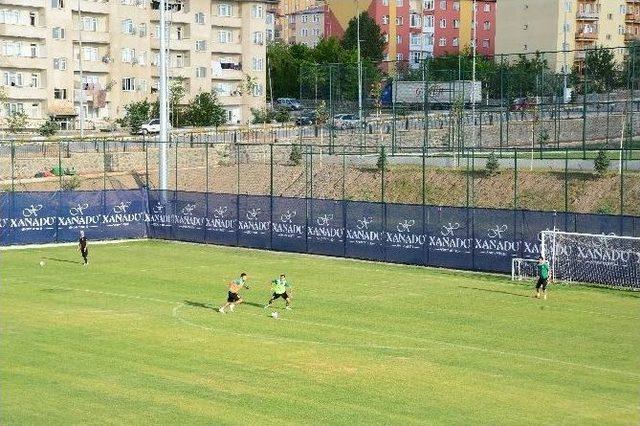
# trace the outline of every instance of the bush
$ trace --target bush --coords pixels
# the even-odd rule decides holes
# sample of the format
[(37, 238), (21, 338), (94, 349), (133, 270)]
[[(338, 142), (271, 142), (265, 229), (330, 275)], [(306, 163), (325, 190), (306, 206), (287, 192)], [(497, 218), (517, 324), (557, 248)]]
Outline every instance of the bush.
[(6, 118), (8, 130), (12, 133), (18, 133), (23, 132), (26, 128), (28, 121), (28, 116), (22, 111), (14, 112)]
[(607, 173), (610, 165), (610, 160), (608, 156), (606, 151), (602, 148), (601, 148), (598, 153), (594, 161), (594, 169), (598, 175), (603, 176)]
[(302, 160), (302, 153), (299, 145), (293, 144), (295, 145), (292, 145), (290, 154), (289, 159), (292, 164), (292, 165), (297, 166), (301, 164)]
[(146, 123), (149, 119), (149, 115), (151, 110), (151, 105), (145, 98), (145, 100), (128, 104), (125, 107), (126, 114), (123, 121), (130, 128), (133, 133), (137, 133), (142, 125)]
[(215, 93), (201, 92), (190, 102), (185, 111), (185, 117), (190, 125), (198, 127), (218, 127), (226, 122), (226, 113), (223, 107), (221, 106)]
[(80, 187), (81, 183), (81, 182), (80, 178), (76, 175), (74, 175), (70, 177), (70, 178), (62, 180), (62, 184), (61, 186), (63, 190), (67, 191), (71, 191), (76, 189)]
[(500, 166), (497, 158), (494, 152), (491, 152), (489, 156), (485, 166), (485, 170), (487, 175), (492, 176), (498, 173), (499, 167)]
[(279, 123), (283, 123), (291, 121), (291, 115), (290, 111), (284, 108), (280, 108), (275, 111), (274, 116), (275, 120)]
[(253, 117), (251, 122), (254, 124), (258, 124), (271, 123), (275, 119), (275, 115), (273, 111), (268, 109), (264, 108), (259, 109), (251, 108), (251, 112)]
[(58, 124), (54, 121), (55, 120), (49, 119), (39, 127), (38, 132), (41, 136), (46, 137), (50, 137), (56, 134), (59, 129), (59, 128)]
[(387, 169), (388, 162), (386, 152), (386, 151), (384, 144), (381, 148), (376, 165), (377, 170), (381, 172)]

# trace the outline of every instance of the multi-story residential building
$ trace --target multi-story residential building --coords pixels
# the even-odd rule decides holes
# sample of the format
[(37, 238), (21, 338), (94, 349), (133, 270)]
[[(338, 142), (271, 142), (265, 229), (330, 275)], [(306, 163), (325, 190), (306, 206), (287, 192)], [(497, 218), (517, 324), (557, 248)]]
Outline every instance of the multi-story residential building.
[[(4, 116), (16, 111), (23, 111), (36, 121), (52, 117), (66, 125), (76, 120), (82, 103), (88, 123), (124, 116), (124, 106), (133, 101), (156, 98), (159, 76), (159, 0), (0, 0), (0, 74), (8, 100), (0, 112)], [(169, 79), (180, 79), (186, 90), (185, 102), (202, 91), (215, 91), (227, 112), (228, 121), (234, 123), (248, 121), (251, 107), (260, 107), (265, 104), (267, 8), (278, 0), (167, 0), (168, 68)]]
[[(496, 54), (525, 53), (538, 51), (559, 52), (545, 55), (550, 67), (558, 72), (568, 71), (576, 64), (581, 69), (585, 56), (585, 49), (597, 46), (613, 48), (622, 48), (629, 42), (640, 39), (640, 0), (524, 0), (522, 1), (503, 1), (499, 3), (497, 15), (497, 25), (500, 29), (496, 41)], [(612, 49), (617, 61), (623, 60), (625, 49)]]
[[(422, 58), (447, 54), (455, 54), (471, 46), (473, 30), (473, 0), (361, 0), (357, 5), (355, 1), (327, 0), (328, 8), (324, 31), (329, 35), (341, 37), (350, 20), (357, 15), (356, 5), (362, 11), (366, 10), (380, 26), (387, 42), (385, 60), (410, 60), (411, 64), (418, 65)], [(478, 21), (477, 36), (478, 53), (490, 56), (494, 53), (496, 0), (477, 0), (477, 17)]]
[(311, 47), (316, 46), (320, 40), (324, 37), (326, 6), (315, 6), (307, 9), (289, 14), (288, 19), (289, 37), (286, 41), (289, 43), (301, 43)]
[(295, 23), (291, 24), (291, 16), (308, 9), (324, 6), (325, 4), (325, 0), (280, 0), (274, 8), (276, 18), (275, 27), (275, 39), (287, 42), (292, 38), (296, 38), (296, 32)]

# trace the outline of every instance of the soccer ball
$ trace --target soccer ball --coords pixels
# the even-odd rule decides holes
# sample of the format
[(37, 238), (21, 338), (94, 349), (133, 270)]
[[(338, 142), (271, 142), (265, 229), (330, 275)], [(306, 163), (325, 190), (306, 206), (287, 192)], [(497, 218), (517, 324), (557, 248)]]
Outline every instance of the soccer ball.
[(278, 319), (279, 317), (279, 316), (278, 312), (272, 312), (271, 317), (275, 319)]
[(41, 267), (44, 267), (45, 263), (42, 259), (39, 263)]

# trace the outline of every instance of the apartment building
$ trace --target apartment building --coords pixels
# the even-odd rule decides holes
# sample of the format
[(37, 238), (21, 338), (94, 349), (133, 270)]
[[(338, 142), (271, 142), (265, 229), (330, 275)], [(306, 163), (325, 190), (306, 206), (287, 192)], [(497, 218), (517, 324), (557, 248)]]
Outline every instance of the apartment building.
[(325, 22), (326, 6), (315, 6), (307, 9), (295, 12), (288, 15), (289, 38), (285, 41), (289, 43), (299, 43), (304, 44), (310, 47), (315, 47), (325, 34)]
[[(500, 29), (496, 41), (496, 53), (503, 54), (542, 51), (560, 52), (546, 55), (551, 68), (561, 73), (566, 66), (568, 72), (575, 64), (581, 69), (586, 53), (580, 50), (600, 46), (612, 48), (620, 48), (635, 40), (640, 40), (640, 0), (501, 0), (498, 7), (497, 24)], [(625, 49), (613, 49), (617, 61), (623, 60)]]
[(303, 11), (313, 8), (325, 6), (325, 0), (281, 0), (273, 7), (275, 15), (275, 39), (280, 41), (289, 42), (289, 40), (296, 37), (296, 29), (295, 22), (291, 24), (291, 16)]
[[(381, 27), (387, 44), (385, 60), (409, 60), (413, 66), (418, 66), (423, 58), (448, 54), (455, 54), (471, 46), (473, 30), (473, 0), (361, 0), (358, 4), (361, 11), (366, 10)], [(493, 55), (495, 45), (496, 15), (496, 0), (477, 0), (477, 40), (478, 54)], [(339, 0), (327, 0), (328, 8), (325, 27), (327, 34), (341, 37), (346, 29), (349, 21), (356, 16), (356, 2), (347, 2)]]
[[(3, 116), (22, 110), (36, 123), (52, 116), (64, 127), (72, 127), (83, 105), (88, 126), (123, 116), (128, 103), (145, 99), (156, 100), (159, 77), (158, 61), (160, 50), (159, 27), (159, 0), (0, 0), (0, 72), (7, 102), (0, 112)], [(250, 108), (265, 106), (266, 44), (268, 25), (267, 8), (277, 0), (167, 0), (168, 74), (170, 79), (180, 79), (186, 90), (185, 101), (204, 91), (214, 91), (227, 112), (228, 122), (241, 123), (250, 120)]]

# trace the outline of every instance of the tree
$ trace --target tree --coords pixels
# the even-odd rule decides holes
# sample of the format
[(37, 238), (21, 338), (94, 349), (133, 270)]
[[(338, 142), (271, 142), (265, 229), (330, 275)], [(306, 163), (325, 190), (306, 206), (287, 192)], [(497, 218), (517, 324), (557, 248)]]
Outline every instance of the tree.
[(387, 169), (388, 162), (386, 152), (385, 146), (383, 145), (382, 144), (379, 154), (376, 165), (376, 169), (381, 172)]
[(150, 103), (146, 100), (131, 103), (126, 105), (125, 108), (126, 113), (123, 121), (126, 126), (128, 126), (133, 133), (137, 133), (142, 125), (149, 120), (149, 115), (151, 108)]
[(497, 158), (495, 154), (496, 153), (492, 151), (489, 156), (486, 163), (485, 168), (486, 174), (490, 176), (493, 176), (498, 173), (499, 167), (500, 166)]
[(583, 68), (581, 70), (577, 65), (573, 67), (572, 76), (572, 81), (577, 85), (580, 90), (584, 86), (580, 83), (587, 77), (587, 88), (588, 92), (605, 93), (614, 89), (618, 84), (618, 76), (619, 72), (615, 57), (611, 49), (601, 47), (597, 47), (587, 51)]
[(311, 49), (307, 46), (303, 44), (295, 44), (291, 45), (281, 42), (275, 42), (269, 44), (267, 48), (267, 62), (269, 65), (269, 73), (273, 90), (272, 95), (274, 99), (281, 97), (298, 97), (300, 88), (299, 82), (301, 77), (300, 70), (303, 64), (310, 64), (314, 62), (311, 53)]
[(57, 123), (53, 120), (50, 117), (46, 122), (41, 125), (38, 130), (39, 134), (44, 137), (50, 137), (54, 135), (58, 132), (59, 127)]
[(220, 104), (215, 93), (205, 92), (201, 92), (190, 102), (186, 108), (185, 113), (186, 118), (189, 124), (193, 126), (204, 127), (218, 127), (226, 122), (226, 113)]
[(597, 156), (594, 160), (594, 169), (598, 175), (603, 176), (607, 173), (610, 165), (610, 160), (605, 149), (601, 148), (598, 152)]
[(7, 127), (11, 133), (18, 133), (23, 132), (26, 128), (28, 120), (28, 117), (23, 111), (14, 112), (7, 117)]
[[(182, 112), (183, 108), (181, 102), (187, 92), (185, 85), (186, 78), (182, 77), (172, 78), (168, 86), (168, 99), (170, 107), (169, 110), (169, 121), (172, 123), (173, 127), (179, 127), (183, 125), (184, 117)], [(150, 117), (158, 118), (160, 114), (159, 107), (159, 98), (153, 104), (150, 113)]]
[[(361, 57), (377, 63), (382, 60), (384, 56), (385, 42), (381, 28), (369, 14), (365, 11), (360, 14), (360, 23)], [(341, 43), (344, 48), (348, 50), (357, 50), (358, 18), (354, 17), (349, 22)]]
[(292, 165), (296, 166), (300, 165), (300, 164), (302, 160), (302, 153), (299, 145), (295, 144), (291, 145), (291, 150), (290, 154), (289, 159)]

